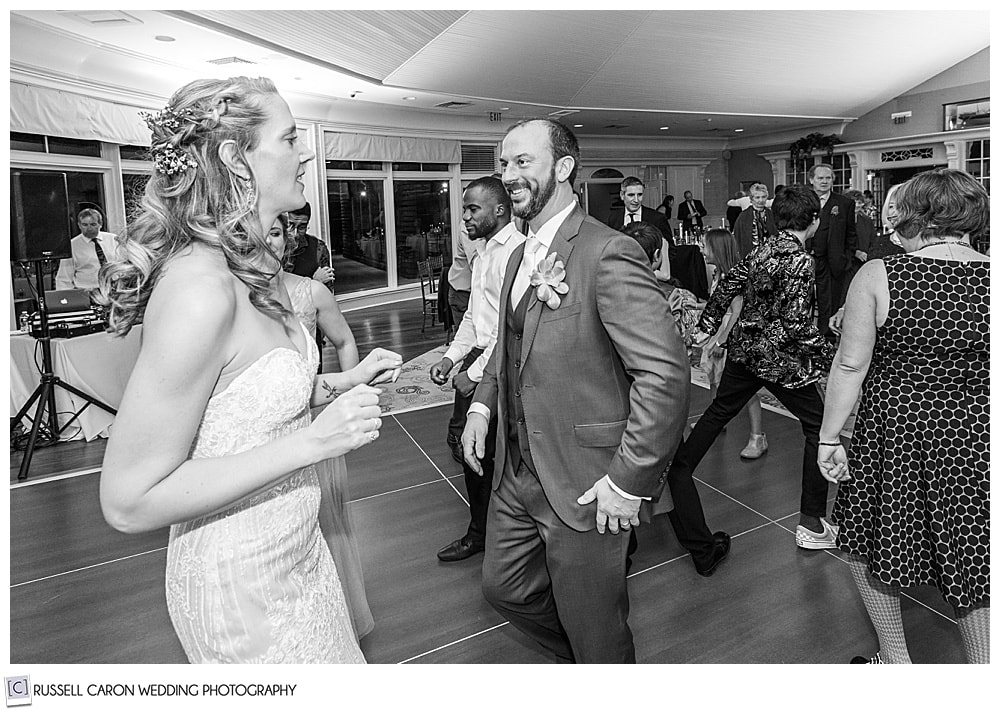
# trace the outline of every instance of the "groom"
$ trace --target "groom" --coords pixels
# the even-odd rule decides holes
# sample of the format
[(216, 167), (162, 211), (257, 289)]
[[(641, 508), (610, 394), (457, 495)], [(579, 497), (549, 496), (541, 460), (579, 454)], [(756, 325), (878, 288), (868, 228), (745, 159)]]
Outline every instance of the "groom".
[[(571, 131), (554, 120), (528, 120), (514, 125), (503, 139), (501, 165), (515, 215), (525, 221), (529, 240), (511, 254), (500, 296), (499, 332), (496, 345), (471, 407), (462, 441), (467, 462), (480, 472), (490, 413), (498, 410), (497, 442), (483, 571), (485, 597), (509, 621), (563, 661), (612, 663), (635, 662), (625, 577), (627, 535), (617, 535), (639, 524), (639, 500), (658, 496), (665, 480), (664, 471), (681, 437), (688, 410), (689, 364), (664, 296), (637, 241), (589, 218), (575, 200), (572, 185), (579, 160), (578, 141)], [(549, 273), (544, 288), (528, 276), (546, 255), (565, 264), (564, 279), (557, 268)]]

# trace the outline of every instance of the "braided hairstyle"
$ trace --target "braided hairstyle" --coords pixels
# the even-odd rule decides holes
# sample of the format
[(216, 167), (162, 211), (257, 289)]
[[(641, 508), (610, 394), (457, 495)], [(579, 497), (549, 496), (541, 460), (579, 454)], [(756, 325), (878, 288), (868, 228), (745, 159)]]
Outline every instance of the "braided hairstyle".
[(222, 252), (232, 273), (248, 287), (250, 301), (259, 311), (280, 317), (286, 311), (270, 292), (270, 274), (261, 265), (275, 263), (276, 256), (266, 242), (267, 229), (259, 225), (255, 180), (243, 180), (231, 172), (219, 157), (219, 148), (224, 141), (233, 141), (239, 158), (258, 145), (260, 127), (268, 120), (266, 101), (278, 92), (270, 79), (240, 77), (218, 80), (196, 80), (174, 93), (163, 112), (144, 116), (152, 132), (151, 154), (155, 170), (147, 183), (139, 210), (119, 238), (118, 259), (101, 269), (99, 300), (108, 307), (110, 332), (123, 336), (142, 319), (149, 297), (169, 259), (196, 241)]

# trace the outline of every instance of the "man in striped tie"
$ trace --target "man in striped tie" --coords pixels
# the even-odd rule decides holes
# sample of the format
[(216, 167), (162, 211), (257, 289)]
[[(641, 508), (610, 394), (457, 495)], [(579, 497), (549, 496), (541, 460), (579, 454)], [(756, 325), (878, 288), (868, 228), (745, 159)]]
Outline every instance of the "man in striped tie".
[(98, 270), (109, 260), (113, 260), (117, 252), (116, 235), (102, 231), (103, 219), (98, 209), (88, 208), (79, 212), (77, 222), (81, 232), (71, 240), (71, 258), (61, 260), (56, 277), (56, 288), (61, 290), (74, 289), (92, 290), (98, 288)]

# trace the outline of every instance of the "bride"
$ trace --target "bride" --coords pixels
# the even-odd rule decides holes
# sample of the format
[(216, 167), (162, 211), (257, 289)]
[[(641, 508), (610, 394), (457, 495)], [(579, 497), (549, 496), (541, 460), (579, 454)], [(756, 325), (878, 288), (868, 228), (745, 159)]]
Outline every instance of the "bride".
[[(279, 213), (304, 205), (303, 166), (316, 156), (299, 141), (291, 111), (268, 79), (235, 79), (194, 81), (176, 92), (164, 110), (146, 117), (152, 132), (153, 169), (139, 214), (122, 236), (118, 261), (103, 269), (100, 288), (110, 310), (110, 328), (120, 335), (142, 322), (142, 346), (109, 440), (101, 476), (100, 495), (104, 518), (120, 532), (141, 532), (170, 525), (165, 593), (171, 620), (190, 662), (364, 662), (353, 631), (335, 565), (317, 522), (320, 496), (315, 465), (377, 440), (381, 423), (376, 384), (387, 381), (402, 362), (397, 354), (378, 348), (348, 372), (317, 376), (317, 345), (295, 317), (283, 282), (270, 279), (281, 266), (265, 235)], [(334, 401), (314, 419), (309, 407)]]

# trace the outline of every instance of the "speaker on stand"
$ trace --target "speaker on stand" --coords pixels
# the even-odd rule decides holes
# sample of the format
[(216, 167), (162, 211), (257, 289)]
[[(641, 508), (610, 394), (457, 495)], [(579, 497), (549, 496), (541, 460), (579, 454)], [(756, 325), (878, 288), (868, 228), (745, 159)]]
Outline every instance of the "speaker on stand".
[[(69, 206), (67, 182), (65, 173), (29, 171), (12, 171), (12, 203), (11, 258), (26, 270), (31, 263), (34, 267), (35, 289), (40, 316), (42, 364), (39, 383), (11, 422), (11, 436), (33, 406), (37, 404), (17, 480), (26, 480), (35, 448), (56, 443), (62, 431), (71, 424), (87, 406), (94, 405), (116, 416), (116, 410), (60, 379), (53, 372), (48, 314), (45, 304), (45, 285), (42, 264), (49, 260), (73, 257), (70, 244), (73, 221)], [(65, 426), (60, 429), (54, 391), (58, 386), (86, 403)], [(44, 421), (47, 431), (41, 430)]]

